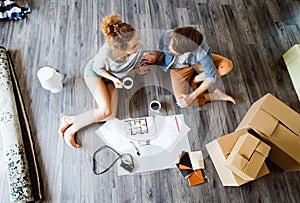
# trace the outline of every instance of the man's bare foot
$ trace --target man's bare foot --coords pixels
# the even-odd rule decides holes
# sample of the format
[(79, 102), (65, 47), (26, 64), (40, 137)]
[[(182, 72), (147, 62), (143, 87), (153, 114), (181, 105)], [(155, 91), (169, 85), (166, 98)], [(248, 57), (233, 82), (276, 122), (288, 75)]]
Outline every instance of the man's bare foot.
[(194, 77), (193, 82), (195, 83), (199, 83), (204, 81), (205, 80), (205, 76), (204, 72), (203, 72), (199, 74)]
[(76, 128), (75, 130), (74, 127), (75, 127), (74, 124), (73, 124), (65, 130), (64, 135), (64, 140), (68, 146), (72, 147), (70, 148), (75, 148), (75, 149), (79, 147), (79, 146), (75, 141)]
[(229, 101), (235, 104), (236, 104), (236, 102), (234, 98), (224, 93), (219, 89), (215, 89), (213, 93), (211, 94), (214, 95), (210, 97), (213, 97), (210, 99), (215, 100)]
[(58, 132), (63, 138), (64, 136), (64, 134), (67, 128), (74, 123), (74, 117), (72, 116), (63, 116), (61, 122), (61, 124), (59, 128)]

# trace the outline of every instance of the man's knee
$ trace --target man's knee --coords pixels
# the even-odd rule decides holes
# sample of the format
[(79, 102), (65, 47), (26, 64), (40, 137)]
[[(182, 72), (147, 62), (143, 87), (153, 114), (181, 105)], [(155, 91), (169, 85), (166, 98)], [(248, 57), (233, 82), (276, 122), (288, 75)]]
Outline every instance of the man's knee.
[(229, 71), (231, 71), (233, 67), (233, 62), (230, 60), (228, 58), (226, 63), (227, 63), (226, 67), (227, 66)]
[(223, 76), (227, 74), (232, 70), (233, 66), (233, 62), (231, 60), (227, 59), (226, 59), (222, 61), (219, 66), (218, 69), (219, 76)]

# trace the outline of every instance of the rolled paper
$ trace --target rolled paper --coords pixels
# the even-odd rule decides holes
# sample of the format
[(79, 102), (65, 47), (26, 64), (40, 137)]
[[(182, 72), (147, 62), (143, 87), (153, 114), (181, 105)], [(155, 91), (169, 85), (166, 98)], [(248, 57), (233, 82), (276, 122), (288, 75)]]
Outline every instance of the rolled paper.
[[(5, 48), (0, 47), (0, 118), (0, 128), (4, 151), (10, 194), (10, 198), (11, 202), (25, 202), (34, 201), (34, 196), (33, 194), (28, 162), (26, 158), (26, 152), (23, 140), (21, 127), (25, 126), (26, 135), (28, 136), (28, 123), (24, 114), (24, 107), (21, 108), (21, 112), (18, 112), (19, 103), (23, 104), (21, 98), (15, 96), (14, 88), (17, 84), (14, 83), (15, 76), (13, 71), (7, 54)], [(19, 115), (22, 115), (22, 121), (26, 121), (26, 122), (21, 125), (19, 119)], [(30, 155), (34, 155), (33, 151)], [(36, 169), (36, 165), (32, 167)], [(28, 137), (26, 139), (28, 142)], [(18, 91), (18, 95), (20, 95)]]

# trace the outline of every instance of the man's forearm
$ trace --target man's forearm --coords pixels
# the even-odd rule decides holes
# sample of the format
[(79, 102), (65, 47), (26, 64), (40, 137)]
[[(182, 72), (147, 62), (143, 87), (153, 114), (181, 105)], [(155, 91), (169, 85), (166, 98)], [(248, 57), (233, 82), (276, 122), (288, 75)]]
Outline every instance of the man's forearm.
[(200, 86), (190, 94), (191, 98), (194, 100), (201, 94), (207, 90), (213, 83), (206, 80), (204, 80)]
[(157, 62), (159, 58), (163, 55), (163, 52), (156, 50), (155, 57), (155, 61)]

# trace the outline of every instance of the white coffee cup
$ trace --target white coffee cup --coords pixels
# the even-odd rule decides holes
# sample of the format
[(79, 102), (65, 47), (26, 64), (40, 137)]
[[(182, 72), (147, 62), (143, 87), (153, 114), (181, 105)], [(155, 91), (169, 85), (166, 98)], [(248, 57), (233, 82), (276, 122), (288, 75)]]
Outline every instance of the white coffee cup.
[(150, 110), (152, 110), (154, 112), (158, 113), (161, 108), (161, 103), (157, 100), (152, 100), (149, 105)]
[(125, 89), (131, 89), (133, 86), (133, 79), (129, 77), (127, 77), (123, 79), (123, 85)]
[(53, 93), (57, 93), (60, 92), (63, 86), (62, 81), (62, 74), (59, 73), (54, 69), (48, 66), (44, 66), (40, 68), (37, 73), (37, 76), (40, 82), (42, 87), (47, 90), (49, 90)]

